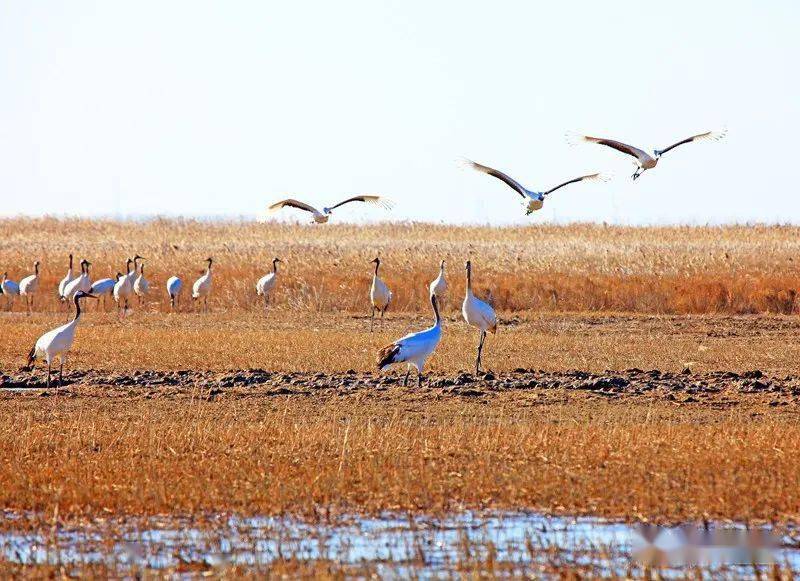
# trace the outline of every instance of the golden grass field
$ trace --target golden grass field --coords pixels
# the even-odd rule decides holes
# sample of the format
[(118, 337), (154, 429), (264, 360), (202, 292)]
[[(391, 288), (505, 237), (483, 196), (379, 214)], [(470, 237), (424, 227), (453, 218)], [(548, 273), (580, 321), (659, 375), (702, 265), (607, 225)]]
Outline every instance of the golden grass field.
[[(138, 223), (90, 220), (0, 219), (0, 268), (16, 281), (32, 271), (33, 260), (42, 261), (42, 300), (46, 309), (57, 309), (54, 287), (66, 272), (68, 254), (91, 261), (93, 278), (111, 277), (125, 268), (125, 258), (138, 253), (146, 258), (146, 272), (153, 285), (148, 310), (168, 310), (164, 287), (165, 278), (177, 273), (189, 285), (200, 273), (208, 256), (215, 257), (214, 309), (226, 311), (259, 308), (253, 290), (255, 281), (269, 270), (274, 255), (285, 260), (273, 303), (297, 311), (366, 313), (365, 297), (372, 271), (370, 262), (379, 252), (383, 261), (381, 274), (395, 294), (393, 311), (427, 311), (427, 283), (435, 277), (439, 259), (447, 259), (450, 284), (456, 301), (463, 291), (464, 260), (474, 259), (476, 292), (489, 297), (500, 311), (617, 311), (668, 314), (708, 314), (793, 313), (800, 274), (800, 228), (767, 226), (639, 228), (593, 225), (507, 227), (502, 228), (409, 224), (384, 224), (365, 226), (334, 224), (320, 226), (268, 223), (159, 220)], [(183, 298), (187, 304), (189, 295), (185, 286)]]
[[(36, 258), (43, 263), (42, 295), (31, 317), (18, 305), (1, 315), (0, 378), (22, 389), (0, 393), (0, 505), (69, 521), (89, 517), (230, 511), (252, 514), (398, 510), (440, 512), (463, 508), (528, 508), (550, 512), (674, 522), (689, 519), (716, 518), (785, 523), (800, 519), (800, 376), (800, 322), (793, 313), (800, 231), (789, 227), (631, 228), (579, 225), (495, 229), (422, 225), (308, 226), (158, 220), (141, 224), (48, 219), (0, 221), (0, 267), (18, 281)], [(67, 318), (51, 290), (64, 274), (69, 251), (93, 261), (93, 277), (110, 276), (134, 252), (143, 255), (153, 291), (146, 304), (120, 320), (112, 310), (91, 310), (82, 322), (67, 370), (68, 387), (55, 390), (19, 371), (33, 340)], [(403, 333), (429, 324), (426, 284), (435, 277), (440, 257), (446, 259), (451, 290), (443, 341), (430, 363), (431, 383), (403, 388), (396, 381), (402, 369), (380, 376), (374, 369), (375, 350)], [(501, 378), (467, 377), (472, 394), (452, 389), (452, 380), (473, 368), (477, 334), (459, 319), (465, 257), (473, 257), (478, 293), (493, 300), (501, 320), (498, 334), (487, 339), (483, 365)], [(576, 369), (611, 376), (632, 368), (673, 373), (679, 388), (638, 392), (649, 380), (638, 379), (615, 394), (552, 381), (504, 389), (502, 381), (532, 369), (553, 375)], [(176, 273), (191, 283), (209, 255), (216, 259), (212, 313), (169, 312), (162, 281)], [(370, 261), (380, 251), (383, 277), (398, 297), (383, 327), (368, 333)], [(269, 312), (255, 300), (254, 281), (268, 270), (273, 255), (286, 260)], [(149, 384), (134, 371), (213, 371), (208, 380), (192, 376), (174, 385)], [(252, 369), (278, 373), (268, 383), (230, 387), (223, 381), (229, 371)], [(756, 390), (741, 389), (745, 379), (713, 379), (709, 372), (759, 370), (765, 377)], [(352, 369), (359, 381), (345, 380)]]
[(5, 468), (0, 475), (0, 501), (4, 507), (66, 517), (231, 511), (253, 514), (404, 510), (438, 513), (461, 508), (533, 508), (549, 512), (669, 521), (710, 518), (784, 522), (798, 517), (800, 477), (796, 452), (800, 443), (797, 399), (790, 405), (771, 407), (772, 395), (727, 395), (704, 404), (646, 398), (618, 399), (567, 389), (531, 389), (473, 397), (392, 386), (384, 390), (367, 387), (341, 392), (278, 394), (251, 389), (225, 390), (211, 398), (206, 390), (122, 389), (110, 386), (105, 394), (98, 388), (74, 388), (66, 395), (44, 398), (37, 394), (5, 396), (0, 401), (0, 457)]

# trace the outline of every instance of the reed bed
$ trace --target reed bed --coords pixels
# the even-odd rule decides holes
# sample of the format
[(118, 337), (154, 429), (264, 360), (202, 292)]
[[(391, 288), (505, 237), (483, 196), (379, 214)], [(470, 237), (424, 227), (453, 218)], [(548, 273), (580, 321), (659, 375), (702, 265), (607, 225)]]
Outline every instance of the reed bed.
[[(410, 331), (431, 325), (432, 314), (392, 313), (370, 333), (368, 313), (320, 313), (277, 307), (268, 313), (243, 311), (190, 314), (133, 313), (122, 321), (112, 312), (88, 312), (79, 326), (66, 371), (125, 371), (148, 370), (167, 371), (187, 369), (219, 371), (258, 368), (273, 371), (340, 372), (351, 370), (377, 372), (374, 361), (378, 349)], [(568, 314), (521, 312), (501, 316), (498, 334), (487, 337), (483, 366), (494, 371), (512, 371), (519, 367), (555, 371), (577, 369), (599, 372), (632, 368), (680, 371), (687, 367), (695, 371), (760, 371), (772, 375), (796, 374), (800, 350), (800, 320), (793, 316), (679, 316)], [(66, 321), (67, 313), (0, 313), (3, 334), (0, 343), (0, 372), (16, 373), (25, 362), (30, 349), (40, 334)], [(442, 341), (426, 366), (426, 372), (454, 374), (473, 369), (479, 334), (462, 320), (456, 306), (448, 306)], [(35, 372), (40, 379), (45, 371), (40, 361)]]
[[(463, 293), (463, 263), (467, 257), (473, 258), (478, 292), (502, 311), (619, 311), (668, 314), (703, 313), (794, 313), (800, 280), (800, 228), (785, 226), (676, 227), (628, 227), (581, 224), (564, 226), (536, 225), (525, 227), (462, 227), (413, 223), (366, 225), (329, 224), (324, 226), (247, 222), (211, 222), (157, 219), (137, 222), (45, 218), (0, 220), (0, 268), (16, 281), (31, 271), (34, 259), (42, 261), (40, 308), (50, 311), (58, 310), (55, 287), (66, 271), (68, 254), (91, 261), (93, 278), (111, 277), (124, 269), (125, 258), (138, 253), (146, 257), (146, 272), (153, 285), (147, 309), (165, 311), (169, 307), (163, 283), (175, 273), (191, 286), (209, 255), (215, 258), (214, 309), (254, 310), (261, 307), (254, 294), (254, 282), (271, 268), (271, 258), (279, 255), (285, 262), (272, 300), (275, 305), (319, 312), (363, 312), (372, 269), (369, 261), (379, 253), (383, 259), (382, 275), (394, 292), (393, 310), (425, 311), (427, 283), (435, 277), (439, 259), (446, 259), (453, 296)], [(184, 288), (183, 300), (188, 304), (189, 288)]]
[(586, 400), (582, 404), (521, 405), (521, 400), (473, 401), (462, 398), (371, 398), (367, 397), (218, 399), (209, 401), (199, 395), (194, 399), (77, 397), (0, 399), (0, 503), (4, 508), (69, 518), (104, 515), (193, 514), (220, 512), (258, 514), (401, 511), (443, 513), (463, 508), (527, 508), (553, 512), (669, 521), (711, 518), (783, 522), (800, 517), (800, 473), (795, 452), (800, 444), (800, 431), (793, 408), (764, 413), (763, 400), (756, 405), (743, 396), (736, 408), (676, 407), (668, 402), (618, 405)]
[[(322, 226), (168, 220), (136, 222), (10, 219), (0, 221), (0, 269), (19, 281), (36, 258), (44, 264), (37, 311), (27, 317), (18, 302), (11, 313), (1, 313), (0, 372), (24, 383), (18, 370), (35, 338), (68, 317), (53, 290), (65, 272), (68, 252), (93, 262), (93, 278), (114, 274), (131, 254), (144, 254), (153, 294), (124, 319), (93, 305), (81, 324), (67, 370), (248, 370), (323, 373), (373, 370), (375, 349), (404, 332), (428, 324), (427, 283), (436, 276), (439, 259), (448, 260), (450, 285), (443, 341), (430, 362), (430, 372), (451, 380), (472, 367), (477, 335), (459, 317), (464, 258), (473, 257), (478, 293), (494, 303), (500, 314), (500, 331), (487, 341), (485, 366), (496, 372), (519, 368), (592, 370), (627, 369), (760, 371), (787, 377), (783, 393), (772, 393), (768, 380), (753, 393), (728, 389), (707, 400), (680, 391), (678, 399), (602, 399), (610, 394), (577, 395), (560, 386), (469, 397), (436, 388), (403, 388), (374, 381), (359, 391), (293, 393), (232, 391), (193, 387), (173, 397), (164, 386), (81, 385), (61, 391), (23, 388), (0, 396), (0, 506), (62, 523), (113, 516), (225, 513), (254, 514), (397, 511), (443, 513), (464, 508), (529, 509), (670, 522), (708, 518), (791, 523), (800, 517), (797, 405), (792, 389), (800, 347), (800, 323), (794, 315), (800, 230), (792, 227), (633, 228), (586, 225), (501, 228), (399, 224)], [(163, 281), (178, 273), (189, 287), (209, 255), (216, 260), (211, 314), (188, 313), (188, 287), (179, 313), (169, 314)], [(381, 253), (382, 275), (397, 296), (384, 327), (368, 333), (368, 289), (374, 256)], [(274, 255), (286, 261), (267, 313), (254, 294), (254, 282), (269, 269)]]

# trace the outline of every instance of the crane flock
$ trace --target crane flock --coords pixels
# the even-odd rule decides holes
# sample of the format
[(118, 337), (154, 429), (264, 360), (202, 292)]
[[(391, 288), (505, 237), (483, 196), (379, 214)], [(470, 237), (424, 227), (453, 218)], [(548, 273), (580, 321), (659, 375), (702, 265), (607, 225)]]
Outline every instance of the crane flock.
[[(58, 357), (60, 361), (59, 386), (63, 379), (63, 368), (75, 337), (76, 329), (82, 313), (81, 301), (86, 298), (113, 297), (121, 318), (130, 310), (130, 297), (136, 295), (140, 308), (146, 302), (151, 283), (145, 276), (144, 257), (137, 255), (126, 259), (124, 273), (118, 272), (115, 277), (91, 281), (91, 262), (84, 258), (80, 262), (80, 275), (74, 275), (74, 254), (69, 254), (68, 270), (56, 287), (61, 302), (74, 304), (75, 314), (69, 322), (43, 334), (30, 351), (26, 367), (32, 371), (36, 359), (43, 359), (47, 366), (47, 385), (50, 386), (52, 364)], [(440, 309), (448, 288), (445, 276), (445, 260), (440, 261), (438, 276), (428, 284), (428, 294), (434, 318), (433, 325), (423, 330), (408, 334), (378, 350), (376, 361), (378, 370), (384, 370), (394, 365), (404, 363), (408, 366), (403, 385), (407, 385), (411, 368), (417, 369), (417, 385), (422, 383), (424, 366), (442, 340), (443, 324)], [(472, 281), (472, 259), (465, 262), (465, 293), (461, 311), (464, 321), (479, 332), (474, 373), (480, 373), (486, 334), (497, 332), (498, 318), (492, 306), (474, 295)], [(572, 141), (599, 144), (633, 157), (637, 168), (631, 178), (636, 181), (643, 172), (655, 168), (663, 154), (681, 145), (697, 141), (721, 139), (726, 133), (709, 131), (683, 139), (650, 154), (639, 148), (612, 139), (578, 135)], [(471, 168), (502, 181), (522, 197), (526, 215), (542, 209), (546, 196), (568, 185), (591, 180), (607, 180), (606, 176), (598, 172), (573, 178), (544, 191), (529, 190), (505, 173), (477, 162), (466, 161)], [(391, 202), (378, 195), (357, 195), (320, 210), (304, 202), (291, 198), (279, 201), (267, 207), (270, 213), (286, 207), (294, 208), (310, 213), (315, 224), (327, 223), (334, 209), (357, 202), (391, 208)], [(0, 281), (0, 291), (5, 296), (7, 310), (12, 310), (15, 297), (24, 296), (28, 316), (32, 313), (35, 295), (40, 291), (40, 260), (33, 263), (33, 273), (25, 277), (17, 284), (4, 272)], [(385, 314), (395, 296), (379, 275), (381, 259), (376, 256), (369, 294), (371, 309), (369, 330), (373, 332), (376, 312), (380, 314), (382, 328)], [(198, 307), (201, 300), (203, 313), (208, 311), (208, 300), (213, 288), (212, 267), (214, 260), (209, 256), (205, 272), (191, 284), (192, 300)], [(272, 270), (255, 282), (256, 296), (263, 299), (265, 311), (269, 304), (269, 298), (277, 284), (279, 257), (272, 259)], [(184, 280), (174, 274), (166, 282), (165, 289), (169, 298), (171, 311), (176, 311)]]
[[(126, 274), (118, 272), (114, 278), (102, 278), (93, 282), (89, 279), (91, 262), (85, 259), (80, 260), (81, 274), (64, 283), (68, 277), (59, 282), (57, 292), (61, 301), (69, 301), (74, 304), (75, 314), (67, 323), (43, 334), (30, 351), (26, 368), (32, 370), (37, 359), (43, 360), (48, 367), (47, 384), (49, 388), (53, 361), (60, 359), (59, 386), (62, 380), (63, 368), (74, 340), (78, 322), (83, 312), (81, 301), (85, 298), (95, 299), (113, 297), (122, 317), (131, 309), (127, 299), (134, 293), (144, 302), (149, 291), (149, 283), (144, 277), (144, 257), (138, 255), (126, 259)], [(445, 272), (445, 261), (441, 259), (437, 276), (428, 285), (429, 296), (434, 314), (434, 324), (427, 329), (407, 335), (381, 349), (378, 354), (378, 368), (382, 370), (399, 363), (407, 363), (408, 368), (404, 382), (406, 386), (412, 366), (418, 372), (418, 386), (422, 380), (425, 363), (435, 350), (442, 336), (442, 322), (440, 306), (448, 288)], [(466, 261), (466, 285), (462, 311), (464, 321), (481, 331), (475, 369), (479, 373), (486, 332), (497, 332), (497, 319), (492, 306), (473, 295), (471, 260)], [(394, 296), (388, 286), (378, 275), (382, 263), (379, 256), (371, 261), (374, 266), (372, 283), (368, 292), (372, 309), (370, 327), (372, 333), (375, 313), (380, 312), (381, 321)], [(31, 297), (26, 313), (31, 315), (33, 294), (38, 290), (40, 261), (35, 261), (33, 274), (24, 278), (21, 285), (14, 284), (4, 272), (0, 285), (7, 298), (19, 295), (24, 288), (25, 297)], [(207, 269), (192, 285), (192, 299), (203, 300), (202, 311), (208, 312), (208, 300), (212, 290), (212, 273), (213, 257), (206, 258)], [(256, 297), (262, 297), (266, 310), (270, 296), (277, 284), (279, 257), (272, 259), (272, 271), (258, 279), (255, 284)], [(174, 275), (167, 279), (165, 288), (170, 301), (170, 310), (174, 312), (183, 284), (181, 278)]]

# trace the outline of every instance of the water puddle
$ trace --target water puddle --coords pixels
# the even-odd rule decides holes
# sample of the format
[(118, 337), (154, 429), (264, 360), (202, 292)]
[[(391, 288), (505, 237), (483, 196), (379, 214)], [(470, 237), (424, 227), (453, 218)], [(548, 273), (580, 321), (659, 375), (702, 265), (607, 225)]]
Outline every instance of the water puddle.
[(141, 569), (203, 570), (240, 566), (258, 569), (289, 560), (303, 563), (330, 562), (357, 572), (391, 576), (435, 576), (455, 572), (499, 572), (516, 575), (540, 575), (573, 569), (587, 574), (628, 576), (643, 573), (645, 565), (680, 576), (691, 565), (736, 576), (752, 576), (777, 564), (782, 570), (800, 571), (800, 539), (793, 531), (751, 530), (732, 524), (691, 525), (667, 528), (616, 523), (590, 517), (566, 518), (523, 512), (482, 513), (464, 512), (441, 518), (421, 516), (340, 517), (334, 522), (309, 522), (288, 517), (243, 517), (219, 515), (197, 519), (160, 517), (137, 521), (101, 521), (74, 528), (49, 528), (27, 533), (19, 532), (26, 517), (11, 513), (0, 514), (5, 532), (0, 533), (0, 559), (26, 565), (59, 565), (79, 571), (82, 566), (101, 564), (119, 572)]

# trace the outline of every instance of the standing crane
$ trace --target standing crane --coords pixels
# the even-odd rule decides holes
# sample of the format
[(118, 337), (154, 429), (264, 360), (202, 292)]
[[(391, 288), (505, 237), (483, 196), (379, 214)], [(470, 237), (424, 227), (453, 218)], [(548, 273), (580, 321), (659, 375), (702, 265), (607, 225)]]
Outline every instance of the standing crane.
[(39, 271), (40, 263), (38, 260), (33, 263), (34, 270), (34, 274), (25, 277), (19, 282), (20, 295), (25, 297), (27, 312), (30, 315), (33, 309), (34, 297), (38, 289), (39, 283)]
[(177, 276), (172, 276), (167, 280), (166, 287), (167, 292), (170, 299), (170, 307), (171, 311), (174, 311), (177, 305), (177, 301), (182, 289), (183, 283), (181, 279)]
[(13, 305), (14, 297), (19, 296), (20, 292), (19, 285), (14, 281), (8, 278), (7, 272), (4, 272), (0, 281), (0, 289), (6, 298), (7, 304), (7, 310), (12, 311)]
[(381, 325), (382, 329), (385, 311), (387, 310), (393, 296), (387, 285), (380, 279), (378, 272), (381, 262), (379, 256), (372, 261), (375, 265), (374, 273), (370, 290), (370, 301), (372, 306), (370, 332), (373, 332), (374, 318), (376, 310), (380, 311), (381, 321)]
[(442, 332), (442, 322), (437, 303), (437, 298), (436, 294), (430, 294), (430, 300), (434, 315), (434, 324), (425, 330), (409, 334), (394, 342), (382, 348), (378, 352), (376, 361), (378, 369), (382, 371), (394, 364), (401, 363), (407, 363), (407, 372), (402, 385), (406, 386), (412, 366), (417, 369), (417, 387), (421, 385), (423, 370), (427, 359), (431, 356), (441, 340)]
[(42, 357), (47, 364), (47, 387), (50, 388), (51, 378), (51, 366), (56, 357), (60, 358), (59, 387), (63, 385), (63, 368), (75, 337), (76, 328), (82, 312), (80, 302), (84, 297), (97, 298), (93, 295), (78, 289), (73, 298), (76, 310), (74, 318), (69, 322), (43, 334), (37, 341), (29, 353), (26, 367), (28, 371), (33, 371), (35, 359)]
[(210, 256), (206, 261), (208, 265), (205, 273), (194, 282), (192, 290), (192, 299), (196, 301), (200, 298), (202, 298), (204, 302), (203, 308), (205, 313), (208, 310), (207, 301), (209, 295), (212, 289), (212, 266), (213, 260)]
[(273, 271), (263, 276), (257, 281), (255, 286), (257, 295), (263, 297), (265, 310), (268, 308), (268, 297), (276, 283), (277, 277), (277, 264), (282, 261), (276, 257), (272, 260)]
[(494, 309), (487, 303), (474, 296), (472, 289), (472, 280), (471, 276), (472, 272), (471, 260), (467, 260), (466, 265), (466, 288), (464, 301), (462, 307), (462, 313), (465, 320), (468, 324), (478, 329), (480, 333), (477, 354), (475, 372), (479, 374), (481, 364), (483, 347), (487, 331), (494, 334), (497, 330), (497, 318)]

